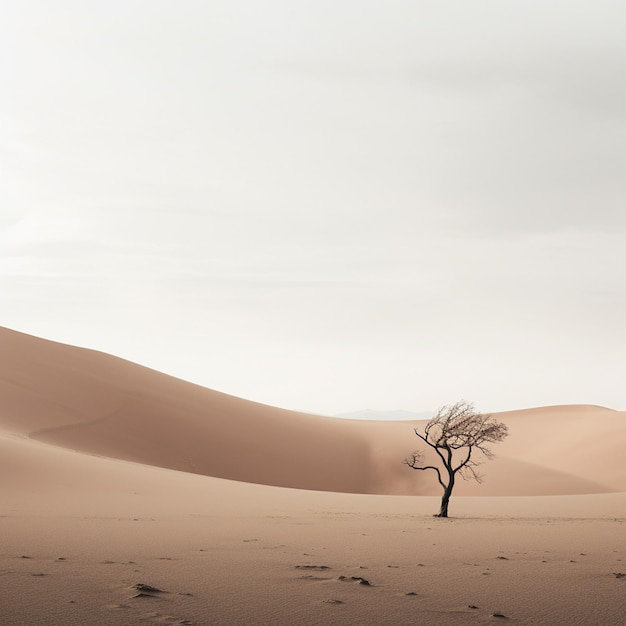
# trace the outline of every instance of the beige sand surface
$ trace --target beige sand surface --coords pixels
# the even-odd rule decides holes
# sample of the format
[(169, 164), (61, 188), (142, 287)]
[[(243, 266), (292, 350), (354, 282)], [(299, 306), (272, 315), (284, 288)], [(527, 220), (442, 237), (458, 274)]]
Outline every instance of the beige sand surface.
[[(438, 494), (430, 476), (404, 467), (399, 461), (417, 445), (411, 424), (337, 420), (274, 409), (198, 387), (106, 355), (57, 344), (0, 328), (0, 623), (7, 624), (426, 624), (626, 624), (626, 575), (626, 532), (625, 413), (597, 407), (551, 407), (500, 414), (512, 433), (496, 450), (499, 459), (485, 466), (485, 485), (461, 484), (451, 504), (451, 520), (434, 519), (438, 497), (376, 494)], [(155, 586), (164, 592), (140, 592), (138, 584)]]

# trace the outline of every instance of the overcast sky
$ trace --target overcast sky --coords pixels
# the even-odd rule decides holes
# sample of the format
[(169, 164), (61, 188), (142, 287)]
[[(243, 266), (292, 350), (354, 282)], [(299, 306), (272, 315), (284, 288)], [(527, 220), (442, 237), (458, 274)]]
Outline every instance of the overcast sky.
[(279, 406), (328, 414), (365, 408), (427, 410), (464, 397), (486, 411), (586, 402), (626, 410), (626, 4), (621, 0), (176, 0), (0, 0), (0, 324), (47, 338), (99, 349), (228, 393)]

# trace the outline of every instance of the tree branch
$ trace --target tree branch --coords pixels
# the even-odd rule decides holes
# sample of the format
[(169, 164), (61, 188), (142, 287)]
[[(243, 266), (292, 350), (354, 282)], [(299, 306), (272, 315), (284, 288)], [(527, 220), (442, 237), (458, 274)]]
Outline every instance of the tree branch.
[(422, 471), (425, 470), (433, 470), (436, 472), (439, 484), (445, 489), (447, 486), (443, 481), (441, 475), (440, 469), (438, 467), (430, 465), (422, 466), (421, 463), (423, 460), (423, 455), (419, 452), (413, 452), (412, 455), (403, 461), (404, 463), (413, 469)]

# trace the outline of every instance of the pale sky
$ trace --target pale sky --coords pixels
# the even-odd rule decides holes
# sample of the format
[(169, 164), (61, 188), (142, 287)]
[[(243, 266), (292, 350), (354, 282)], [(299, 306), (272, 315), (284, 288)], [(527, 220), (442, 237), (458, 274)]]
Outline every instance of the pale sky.
[(215, 389), (276, 406), (329, 414), (366, 408), (428, 410), (464, 397), (486, 411), (583, 402), (626, 410), (626, 4), (621, 0), (314, 0), (0, 0), (0, 326), (108, 352)]

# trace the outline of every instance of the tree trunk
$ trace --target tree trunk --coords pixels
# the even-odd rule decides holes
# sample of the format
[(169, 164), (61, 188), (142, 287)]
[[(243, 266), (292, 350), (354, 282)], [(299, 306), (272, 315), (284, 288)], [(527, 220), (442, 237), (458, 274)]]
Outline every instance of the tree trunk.
[(445, 489), (442, 497), (441, 504), (439, 512), (435, 517), (441, 517), (448, 518), (448, 507), (450, 499), (454, 485), (454, 477), (452, 476), (448, 484)]

